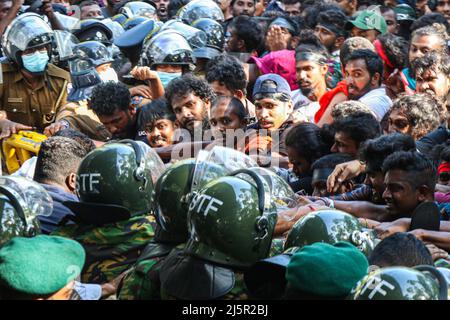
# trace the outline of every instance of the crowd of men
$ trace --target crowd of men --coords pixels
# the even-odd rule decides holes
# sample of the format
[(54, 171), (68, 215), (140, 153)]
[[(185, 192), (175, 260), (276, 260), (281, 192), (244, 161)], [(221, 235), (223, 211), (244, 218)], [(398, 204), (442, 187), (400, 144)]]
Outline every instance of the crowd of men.
[[(447, 300), (450, 287), (450, 41), (450, 1), (446, 0), (213, 0), (0, 0), (1, 67), (0, 72), (0, 137), (3, 141), (0, 186), (0, 299), (147, 300), (286, 299)], [(25, 152), (24, 146), (6, 147), (21, 139), (34, 147)]]

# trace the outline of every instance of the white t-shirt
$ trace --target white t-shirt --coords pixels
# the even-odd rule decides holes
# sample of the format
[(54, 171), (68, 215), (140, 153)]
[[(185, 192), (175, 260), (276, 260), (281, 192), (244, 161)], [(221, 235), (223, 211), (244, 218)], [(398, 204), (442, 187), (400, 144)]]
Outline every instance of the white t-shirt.
[(384, 116), (393, 104), (392, 100), (386, 95), (386, 91), (384, 87), (380, 87), (369, 92), (358, 100), (363, 103), (369, 107), (374, 114), (378, 121), (381, 121)]

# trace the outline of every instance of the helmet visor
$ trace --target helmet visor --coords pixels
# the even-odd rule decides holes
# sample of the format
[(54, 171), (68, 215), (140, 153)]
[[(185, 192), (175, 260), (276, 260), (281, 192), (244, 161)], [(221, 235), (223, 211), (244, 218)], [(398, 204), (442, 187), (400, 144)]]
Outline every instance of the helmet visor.
[(0, 187), (9, 191), (18, 201), (24, 212), (27, 223), (31, 223), (34, 218), (39, 215), (43, 216), (47, 216), (51, 215), (53, 208), (53, 200), (44, 188), (35, 182), (22, 177), (10, 176), (0, 177)]
[(73, 55), (73, 49), (75, 45), (79, 43), (79, 40), (71, 33), (67, 31), (63, 31), (57, 30), (54, 33), (55, 40), (59, 56), (59, 59), (62, 61), (71, 58)]
[(200, 152), (197, 158), (193, 176), (192, 191), (197, 191), (208, 182), (228, 174), (239, 169), (249, 168), (258, 166), (254, 160), (245, 154), (236, 150), (220, 146), (216, 146), (209, 151), (204, 151)]
[(28, 48), (30, 42), (33, 41), (37, 44), (46, 44), (51, 42), (51, 36), (53, 35), (53, 31), (45, 21), (37, 15), (33, 14), (23, 14), (14, 20), (9, 26), (4, 35), (3, 41), (4, 39), (3, 47), (7, 49), (9, 45), (15, 45), (21, 52)]
[[(168, 30), (163, 32), (159, 33), (153, 38), (149, 41), (149, 54), (151, 59), (153, 63), (176, 62), (181, 63), (186, 59), (181, 59), (184, 56), (188, 57), (190, 52), (192, 55), (192, 50), (190, 46), (184, 37), (180, 34), (171, 30)], [(180, 58), (180, 61), (166, 61), (169, 56), (174, 57), (179, 56)]]
[(161, 31), (165, 30), (169, 30), (171, 29), (177, 31), (187, 40), (189, 44), (193, 49), (202, 47), (206, 46), (207, 42), (207, 37), (206, 33), (198, 29), (175, 20), (172, 20), (167, 22), (162, 26)]
[(155, 185), (158, 178), (162, 175), (166, 168), (163, 162), (159, 156), (154, 149), (150, 148), (148, 145), (143, 142), (139, 141), (135, 141), (140, 147), (143, 152), (143, 157), (145, 162), (146, 170), (147, 170), (151, 173), (152, 179), (153, 184)]
[(214, 2), (210, 0), (195, 0), (190, 2), (180, 9), (178, 13), (178, 17), (184, 22), (188, 24), (192, 24), (196, 20), (202, 18), (209, 18), (215, 20), (219, 22), (224, 22), (224, 16), (222, 11), (218, 5)]

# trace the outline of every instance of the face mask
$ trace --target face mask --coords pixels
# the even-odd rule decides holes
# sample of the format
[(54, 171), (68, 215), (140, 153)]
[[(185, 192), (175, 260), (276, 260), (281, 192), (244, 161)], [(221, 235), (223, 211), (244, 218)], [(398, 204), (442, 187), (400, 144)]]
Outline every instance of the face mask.
[(23, 62), (24, 68), (33, 73), (36, 73), (43, 72), (48, 64), (49, 58), (47, 51), (36, 51), (35, 53), (22, 56), (22, 60)]
[(101, 79), (103, 83), (110, 81), (112, 81), (116, 83), (119, 82), (117, 73), (115, 71), (113, 68), (108, 68), (107, 70), (101, 73), (99, 73), (100, 79)]
[(172, 73), (156, 71), (162, 83), (164, 88), (166, 88), (170, 81), (177, 78), (181, 77), (182, 73), (180, 72), (176, 73)]

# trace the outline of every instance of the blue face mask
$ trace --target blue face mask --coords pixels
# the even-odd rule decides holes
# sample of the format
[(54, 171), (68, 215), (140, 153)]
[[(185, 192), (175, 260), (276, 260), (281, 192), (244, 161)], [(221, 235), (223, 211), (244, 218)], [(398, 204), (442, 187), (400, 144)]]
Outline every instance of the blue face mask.
[(172, 73), (156, 71), (162, 83), (164, 88), (166, 88), (170, 81), (174, 79), (178, 78), (182, 76), (182, 73), (180, 72), (176, 73)]
[(32, 54), (27, 55), (23, 55), (22, 58), (23, 64), (25, 69), (33, 73), (36, 73), (43, 72), (48, 64), (49, 58), (47, 51), (37, 51)]

